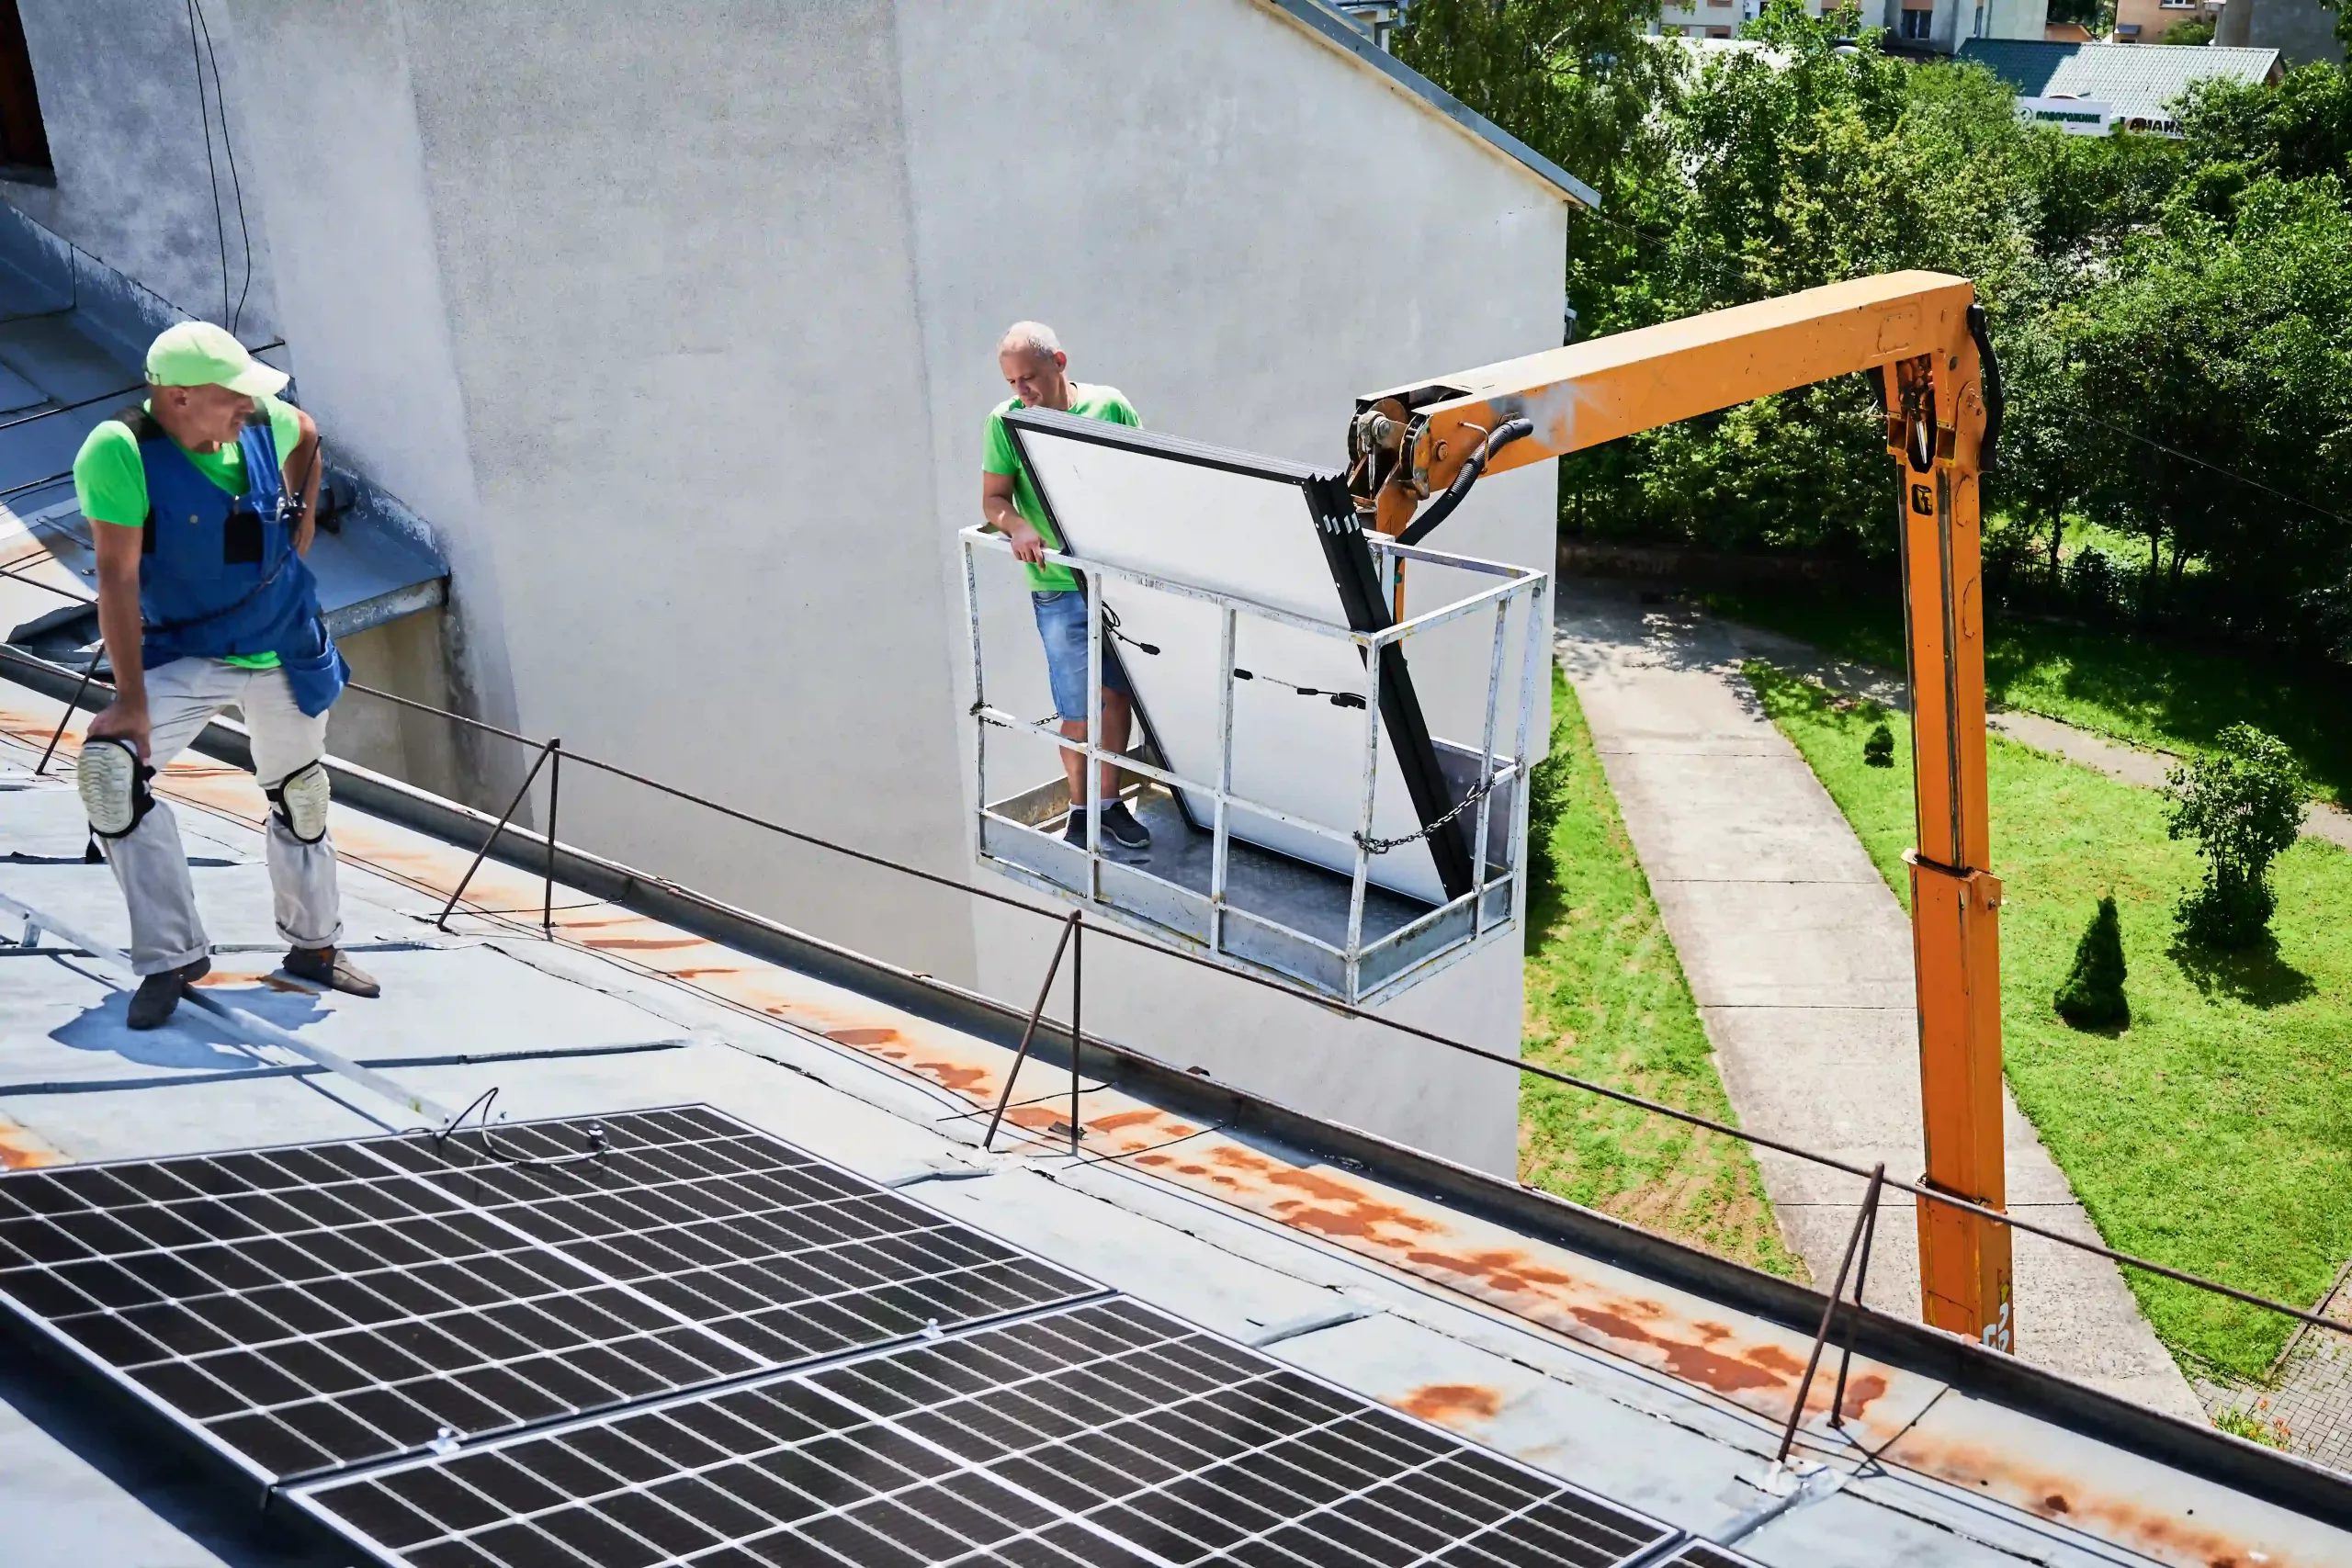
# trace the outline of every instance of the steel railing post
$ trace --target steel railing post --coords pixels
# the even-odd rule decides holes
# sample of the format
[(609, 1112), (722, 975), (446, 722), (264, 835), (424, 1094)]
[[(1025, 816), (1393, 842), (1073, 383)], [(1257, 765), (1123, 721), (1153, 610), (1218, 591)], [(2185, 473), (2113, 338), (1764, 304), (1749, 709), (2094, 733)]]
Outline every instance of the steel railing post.
[(35, 771), (37, 776), (43, 775), (48, 763), (52, 758), (72, 718), (94, 678), (96, 666), (104, 657), (105, 649), (102, 642), (85, 668), (73, 695), (68, 701), (56, 728), (53, 732)]
[(1804, 1412), (1811, 1382), (1815, 1372), (1861, 1238), (1875, 1211), (1884, 1171), (1883, 1162), (1880, 1162), (1871, 1172), (1861, 1212), (1849, 1236), (1837, 1280), (1826, 1303), (1821, 1321), (1791, 1410), (1774, 1463), (1776, 1467), (1785, 1463)]
[(1069, 1122), (1070, 1151), (1074, 1157), (1078, 1155), (1082, 1134), (1080, 1116), (1080, 1057), (1082, 1034), (1082, 976), (1083, 929), (1082, 910), (1073, 910), (1071, 921), (1072, 1006), (1070, 1027), (1070, 1103)]
[(542, 746), (535, 761), (459, 881), (435, 923), (437, 929), (446, 931), (447, 920), (497, 839), (505, 830), (558, 743), (551, 741)]
[(1004, 1087), (992, 1114), (983, 1140), (983, 1151), (989, 1150), (1012, 1097), (1019, 1071), (1024, 1063), (1064, 953), (1071, 941), (1082, 911), (1072, 910), (1062, 923), (1062, 930), (1025, 1026)]
[(549, 773), (550, 780), (544, 861), (542, 929), (552, 939), (552, 892), (556, 856), (556, 830), (559, 807), (561, 761), (560, 739), (551, 739), (548, 744), (546, 755), (550, 760)]
[(1834, 1427), (1843, 1427), (1842, 1405), (1861, 1314), (1867, 1310), (1864, 1296), (1868, 1267), (1872, 1250), (1878, 1208), (1877, 1194), (1875, 1190), (1866, 1208), (1864, 1227), (1857, 1266), (1853, 1297), (1854, 1312), (1849, 1315), (1849, 1329), (1841, 1355), (1840, 1366), (1828, 1417), (1829, 1424)]

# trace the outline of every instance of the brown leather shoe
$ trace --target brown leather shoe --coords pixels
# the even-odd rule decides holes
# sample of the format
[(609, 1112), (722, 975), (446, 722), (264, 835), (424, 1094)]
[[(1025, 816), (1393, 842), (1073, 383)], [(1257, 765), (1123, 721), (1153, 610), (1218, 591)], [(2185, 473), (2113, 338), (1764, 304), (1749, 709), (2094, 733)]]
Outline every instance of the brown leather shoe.
[(313, 949), (299, 947), (291, 948), (283, 965), (285, 972), (295, 977), (336, 992), (370, 998), (381, 996), (380, 984), (355, 965), (334, 947)]
[(177, 968), (143, 976), (128, 1004), (126, 1021), (129, 1029), (144, 1032), (159, 1028), (172, 1017), (187, 987), (209, 973), (211, 964), (207, 956)]

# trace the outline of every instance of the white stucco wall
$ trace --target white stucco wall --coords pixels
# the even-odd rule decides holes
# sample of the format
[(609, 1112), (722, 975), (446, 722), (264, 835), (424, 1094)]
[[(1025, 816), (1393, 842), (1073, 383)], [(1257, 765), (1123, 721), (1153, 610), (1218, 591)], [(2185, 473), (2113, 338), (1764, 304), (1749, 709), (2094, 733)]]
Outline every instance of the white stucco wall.
[[(192, 314), (228, 324), (233, 316), (245, 343), (260, 344), (280, 333), (267, 227), (254, 191), (249, 122), (234, 83), (239, 36), (225, 0), (204, 0), (205, 14), (227, 98), (225, 129), (213, 94), (212, 62), (203, 63), (201, 112), (187, 7), (166, 0), (18, 0), (57, 180), (54, 189), (0, 183), (0, 193), (51, 229)], [(203, 124), (212, 126), (212, 169), (208, 171)], [(235, 190), (243, 181), (245, 221), (241, 229)], [(251, 278), (248, 288), (246, 237), (250, 237)], [(228, 275), (224, 309), (222, 244)]]
[[(993, 346), (1010, 321), (1034, 316), (1057, 328), (1080, 378), (1119, 385), (1154, 428), (1337, 468), (1357, 394), (1530, 352), (1558, 342), (1566, 209), (1556, 193), (1272, 8), (1249, 0), (1062, 6), (1034, 0), (900, 0), (899, 41), (941, 534), (977, 520), (983, 418), (1003, 393)], [(1517, 1077), (1229, 979), (1097, 942), (1088, 952), (1088, 1027), (1230, 1081), (1498, 1171), (1515, 1164)], [(1508, 940), (1407, 992), (1392, 1010), (1510, 1056), (1518, 1053), (1521, 996), (1517, 944)], [(1555, 468), (1546, 464), (1489, 480), (1434, 544), (1548, 569), (1555, 527)], [(1020, 713), (1051, 706), (1021, 584), (1001, 569), (984, 597), (989, 649), (991, 698)], [(1032, 994), (1053, 933), (976, 905), (982, 987), (1001, 996)], [(1455, 711), (1485, 681), (1488, 633), (1482, 626), (1414, 650), (1414, 673), (1431, 712)], [(958, 648), (959, 715), (970, 689)]]
[[(1564, 204), (1537, 178), (1260, 0), (680, 0), (645, 11), (541, 0), (210, 0), (236, 34), (249, 197), (261, 186), (281, 309), (309, 402), (346, 457), (431, 520), (452, 563), (458, 672), (483, 716), (809, 829), (960, 877), (972, 872), (967, 663), (954, 530), (974, 518), (982, 417), (998, 398), (995, 336), (1016, 315), (1055, 321), (1084, 377), (1124, 386), (1157, 428), (1336, 466), (1356, 394), (1542, 348), (1558, 337)], [(1090, 944), (1089, 1026), (1293, 1103), (1500, 1171), (1513, 1163), (1517, 1075), (1379, 1036), (1228, 978), (1117, 953)], [(986, 907), (794, 846), (573, 767), (564, 772), (561, 836), (904, 965), (1025, 998), (1045, 957), (1036, 932), (1011, 928)], [(1507, 939), (1405, 995), (1395, 1010), (1512, 1055), (1521, 1010), (1517, 945)], [(1464, 552), (1548, 565), (1555, 482), (1547, 466), (1489, 479), (1441, 539)], [(1484, 680), (1483, 628), (1414, 655), (1433, 714)], [(990, 597), (990, 631), (1044, 694), (1025, 602), (1008, 580)]]

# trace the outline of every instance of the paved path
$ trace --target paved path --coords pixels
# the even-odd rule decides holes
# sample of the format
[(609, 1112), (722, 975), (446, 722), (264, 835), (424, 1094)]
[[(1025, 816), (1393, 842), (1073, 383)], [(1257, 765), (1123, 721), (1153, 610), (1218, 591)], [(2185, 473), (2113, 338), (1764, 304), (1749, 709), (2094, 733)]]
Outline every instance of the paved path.
[[(1678, 605), (1645, 606), (1613, 586), (1562, 579), (1558, 585), (1558, 649), (1695, 998), (1742, 1125), (1866, 1166), (1883, 1159), (1891, 1175), (1916, 1179), (1923, 1164), (1909, 921), (1849, 826), (1800, 755), (1762, 713), (1738, 666), (1755, 653), (1746, 631)], [(2022, 1235), (2015, 1250), (2020, 1351), (2027, 1359), (2164, 1411), (2202, 1421), (2199, 1404), (2109, 1263)], [(1784, 1231), (1823, 1284), (1833, 1280), (1860, 1202), (1860, 1181), (1760, 1149), (1758, 1160)], [(2006, 1099), (2009, 1206), (2020, 1215), (2091, 1241), (2098, 1236), (2030, 1126)], [(1915, 1318), (1918, 1313), (1918, 1263), (1911, 1207), (1883, 1207), (1866, 1297), (1876, 1308)]]

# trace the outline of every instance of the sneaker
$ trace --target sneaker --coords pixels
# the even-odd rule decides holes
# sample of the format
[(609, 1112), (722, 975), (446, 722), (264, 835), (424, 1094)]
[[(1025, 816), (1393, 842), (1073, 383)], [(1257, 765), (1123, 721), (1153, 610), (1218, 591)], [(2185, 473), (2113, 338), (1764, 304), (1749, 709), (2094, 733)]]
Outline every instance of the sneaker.
[[(1100, 839), (1100, 850), (1105, 859), (1129, 863), (1137, 863), (1148, 860), (1148, 834), (1142, 834), (1144, 844), (1139, 846), (1124, 842), (1113, 830), (1111, 808), (1106, 808), (1101, 815), (1102, 829)], [(1063, 836), (1067, 843), (1083, 853), (1087, 846), (1085, 818), (1079, 811), (1071, 811)], [(1133, 823), (1134, 830), (1141, 835), (1141, 824)]]
[(1149, 831), (1132, 813), (1124, 802), (1114, 800), (1102, 808), (1100, 818), (1103, 840), (1116, 842), (1123, 849), (1140, 851), (1148, 850), (1152, 842)]
[(211, 964), (208, 956), (179, 967), (142, 977), (127, 1008), (127, 1026), (133, 1031), (151, 1031), (160, 1027), (172, 1017), (187, 987), (209, 975)]
[(291, 976), (339, 992), (363, 998), (380, 997), (381, 986), (333, 947), (312, 949), (299, 947), (291, 948), (282, 968)]

